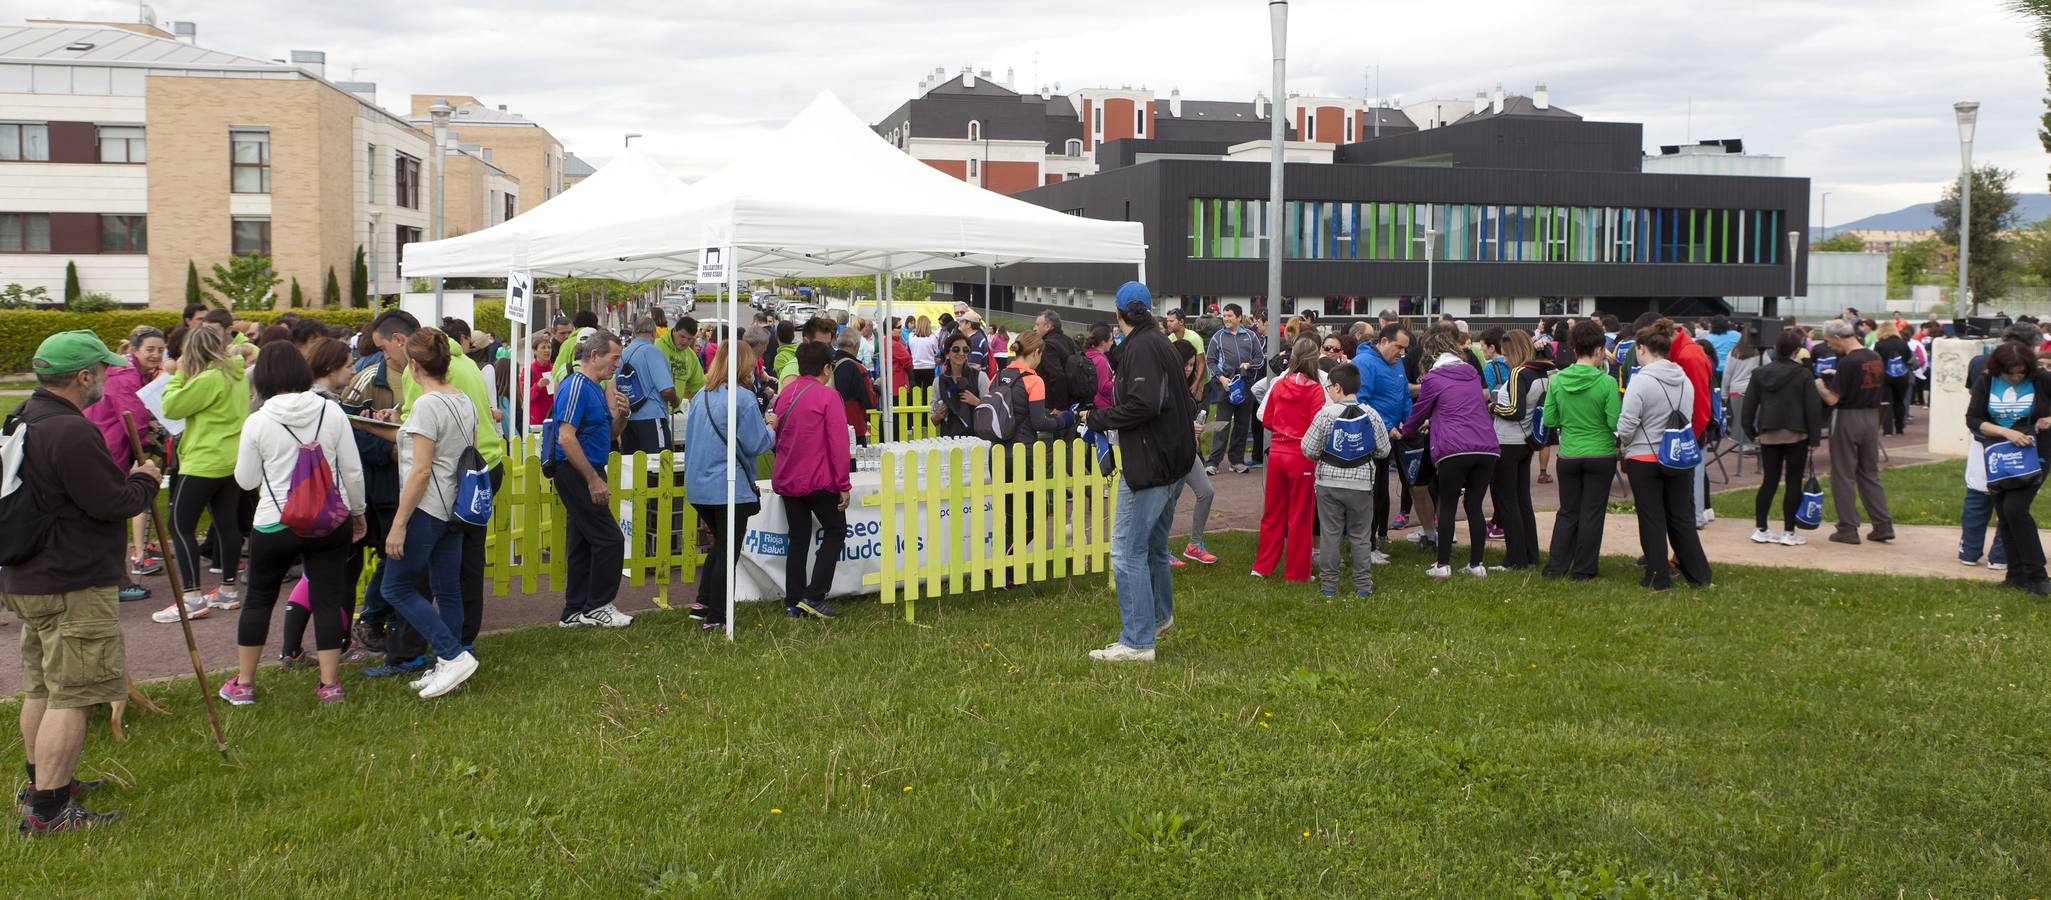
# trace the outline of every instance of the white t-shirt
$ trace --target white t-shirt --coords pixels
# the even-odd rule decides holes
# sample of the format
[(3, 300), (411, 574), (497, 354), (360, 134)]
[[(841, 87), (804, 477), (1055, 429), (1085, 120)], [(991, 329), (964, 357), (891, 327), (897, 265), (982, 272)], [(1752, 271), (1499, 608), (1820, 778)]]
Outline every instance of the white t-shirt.
[(914, 367), (920, 369), (931, 369), (935, 364), (939, 346), (937, 336), (920, 336), (914, 335), (909, 339), (908, 344)]
[(456, 468), (462, 451), (474, 446), (476, 422), (474, 405), (461, 393), (428, 392), (416, 400), (412, 414), (402, 426), (399, 446), (399, 471), (403, 480), (410, 472), (413, 461), (414, 435), (424, 436), (435, 442), (429, 484), (420, 501), (418, 508), (439, 520), (446, 521), (451, 518), (451, 506), (456, 490)]

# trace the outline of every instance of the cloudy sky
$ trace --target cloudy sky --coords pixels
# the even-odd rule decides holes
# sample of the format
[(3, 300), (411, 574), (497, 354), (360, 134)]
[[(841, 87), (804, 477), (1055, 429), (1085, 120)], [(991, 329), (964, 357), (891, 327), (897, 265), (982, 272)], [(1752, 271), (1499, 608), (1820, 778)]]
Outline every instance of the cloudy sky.
[[(1179, 87), (1193, 99), (1248, 99), (1270, 81), (1264, 0), (1040, 0), (1031, 4), (920, 0), (612, 0), (598, 4), (546, 0), (263, 0), (165, 0), (155, 6), (160, 20), (193, 20), (203, 46), (256, 57), (284, 57), (290, 49), (327, 50), (330, 78), (377, 81), (382, 104), (403, 111), (411, 93), (460, 93), (507, 106), (541, 122), (587, 161), (603, 162), (629, 132), (681, 176), (694, 179), (739, 156), (822, 90), (830, 89), (872, 121), (900, 104), (933, 67), (1016, 70), (1018, 85)], [(2015, 169), (2020, 190), (2044, 191), (2051, 162), (2034, 135), (2047, 83), (2036, 40), (1997, 0), (1706, 0), (1661, 4), (1609, 0), (1472, 0), (1454, 6), (1299, 0), (1292, 4), (1291, 92), (1365, 96), (1367, 71), (1380, 64), (1382, 93), (1403, 101), (1468, 97), (1499, 82), (1514, 93), (1547, 82), (1554, 103), (1591, 119), (1642, 122), (1647, 145), (1740, 136), (1751, 151), (1788, 157), (1790, 174), (1811, 178), (1835, 223), (1934, 199), (1959, 166), (1952, 102), (1983, 102), (1975, 159)], [(133, 21), (137, 4), (110, 0), (0, 0), (0, 21), (51, 16)]]

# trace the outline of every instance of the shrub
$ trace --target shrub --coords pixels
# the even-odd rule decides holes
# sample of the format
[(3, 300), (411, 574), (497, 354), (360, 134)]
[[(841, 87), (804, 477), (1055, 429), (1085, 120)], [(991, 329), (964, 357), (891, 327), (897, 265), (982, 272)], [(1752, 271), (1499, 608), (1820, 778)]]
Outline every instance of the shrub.
[(64, 286), (64, 302), (69, 304), (79, 299), (83, 294), (80, 284), (75, 261), (67, 261)]
[(289, 303), (289, 307), (295, 309), (304, 307), (303, 291), (295, 276), (290, 282)]
[(17, 309), (28, 308), (38, 305), (47, 299), (47, 290), (40, 286), (25, 288), (19, 283), (10, 283), (0, 290), (0, 309)]
[(87, 293), (66, 304), (67, 310), (74, 313), (94, 313), (111, 311), (119, 308), (119, 304), (109, 295), (102, 293)]
[(206, 285), (228, 302), (230, 308), (236, 312), (268, 310), (276, 303), (273, 290), (282, 280), (276, 273), (268, 256), (236, 256), (225, 266), (216, 263), (212, 268), (212, 277), (206, 279)]
[(328, 270), (322, 296), (322, 305), (326, 308), (338, 308), (341, 303), (341, 294), (335, 268), (331, 265)]
[(350, 287), (350, 307), (355, 308), (369, 308), (369, 276), (366, 260), (366, 250), (360, 244), (356, 249), (352, 270), (352, 279)]
[[(178, 324), (181, 312), (176, 309), (152, 310), (118, 310), (99, 312), (78, 312), (59, 310), (17, 310), (0, 310), (0, 372), (19, 372), (28, 370), (34, 350), (49, 334), (83, 328), (95, 331), (110, 347), (118, 345), (137, 325), (149, 324), (167, 332)], [(322, 313), (321, 318), (330, 325), (358, 327), (373, 318), (372, 310), (335, 310)], [(238, 317), (268, 324), (277, 320), (285, 311), (257, 310), (238, 313)]]
[(201, 289), (199, 276), (194, 263), (188, 259), (188, 271), (185, 290), (185, 301), (187, 305), (212, 305), (212, 301)]
[(473, 330), (487, 332), (502, 341), (509, 340), (511, 335), (510, 322), (504, 317), (504, 308), (505, 304), (503, 299), (477, 299), (474, 303), (471, 325)]

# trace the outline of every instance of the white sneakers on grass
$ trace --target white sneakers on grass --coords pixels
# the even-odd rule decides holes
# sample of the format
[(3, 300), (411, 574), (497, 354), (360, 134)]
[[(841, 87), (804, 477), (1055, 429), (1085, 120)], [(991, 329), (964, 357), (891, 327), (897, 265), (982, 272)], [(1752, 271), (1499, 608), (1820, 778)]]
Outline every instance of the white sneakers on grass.
[[(211, 610), (207, 597), (200, 594), (187, 594), (183, 599), (187, 619), (204, 618), (210, 614)], [(180, 620), (178, 605), (174, 603), (152, 614), (152, 621), (161, 624), (177, 624)]]
[(1120, 643), (1114, 643), (1104, 648), (1089, 651), (1089, 656), (1094, 660), (1116, 662), (1155, 661), (1155, 649), (1136, 649)]
[(1428, 576), (1434, 579), (1442, 580), (1449, 579), (1452, 573), (1450, 566), (1446, 565), (1435, 564), (1427, 569)]
[(1390, 563), (1390, 557), (1381, 551), (1377, 550), (1371, 550), (1369, 556), (1369, 561), (1370, 565), (1384, 565)]
[(451, 659), (439, 659), (419, 689), (419, 696), (424, 699), (431, 699), (447, 694), (461, 684), (477, 671), (479, 663), (472, 653), (466, 651)]
[(1472, 565), (1474, 566), (1465, 567), (1462, 571), (1477, 578), (1481, 578), (1485, 579), (1488, 575), (1488, 568), (1482, 565)]
[(632, 624), (634, 618), (618, 609), (615, 604), (608, 604), (602, 607), (572, 616), (558, 622), (559, 626), (567, 628), (589, 626), (618, 628)]

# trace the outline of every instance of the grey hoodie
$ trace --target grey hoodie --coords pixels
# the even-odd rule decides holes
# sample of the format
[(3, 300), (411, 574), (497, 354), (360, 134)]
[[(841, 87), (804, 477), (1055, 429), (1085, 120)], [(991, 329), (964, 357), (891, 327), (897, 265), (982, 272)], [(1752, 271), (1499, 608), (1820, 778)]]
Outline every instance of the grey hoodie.
[(1643, 367), (1631, 380), (1623, 398), (1617, 426), (1617, 443), (1624, 457), (1657, 455), (1661, 434), (1666, 430), (1671, 414), (1679, 409), (1685, 417), (1693, 407), (1693, 388), (1681, 367), (1669, 359)]

